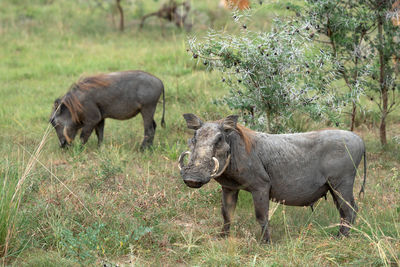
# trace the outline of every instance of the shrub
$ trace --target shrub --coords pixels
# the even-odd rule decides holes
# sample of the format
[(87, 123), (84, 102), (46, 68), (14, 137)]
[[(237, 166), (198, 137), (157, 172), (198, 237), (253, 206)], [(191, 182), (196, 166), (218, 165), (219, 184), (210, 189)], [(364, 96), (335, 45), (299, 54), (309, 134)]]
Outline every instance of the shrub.
[(288, 123), (294, 114), (306, 114), (314, 120), (328, 120), (337, 122), (342, 106), (352, 97), (349, 93), (341, 95), (330, 86), (330, 80), (335, 79), (337, 74), (329, 67), (331, 55), (311, 45), (311, 41), (308, 32), (310, 28), (309, 24), (293, 20), (287, 22), (275, 20), (271, 32), (251, 31), (243, 21), (247, 17), (238, 13), (233, 13), (233, 17), (241, 29), (239, 34), (229, 34), (225, 32), (210, 31), (203, 42), (198, 42), (196, 38), (189, 39), (189, 48), (194, 58), (201, 61), (211, 69), (219, 71), (222, 76), (221, 82), (230, 87), (229, 95), (215, 102), (219, 104), (227, 104), (231, 109), (239, 111), (247, 124), (254, 128), (271, 132), (278, 132), (294, 130), (288, 127)]

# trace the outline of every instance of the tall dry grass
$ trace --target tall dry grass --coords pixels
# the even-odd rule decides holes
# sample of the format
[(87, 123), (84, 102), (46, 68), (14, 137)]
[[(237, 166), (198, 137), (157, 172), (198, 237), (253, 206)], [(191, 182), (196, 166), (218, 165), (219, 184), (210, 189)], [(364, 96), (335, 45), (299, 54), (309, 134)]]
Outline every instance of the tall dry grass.
[[(7, 261), (10, 245), (15, 235), (18, 230), (17, 224), (21, 200), (24, 194), (24, 186), (37, 164), (41, 165), (44, 169), (67, 189), (79, 202), (87, 212), (91, 215), (91, 213), (77, 195), (66, 185), (49, 169), (42, 163), (39, 159), (52, 128), (49, 123), (40, 141), (33, 152), (28, 151), (24, 146), (20, 145), (21, 149), (27, 154), (29, 155), (29, 159), (24, 167), (22, 162), (22, 166), (13, 166), (7, 159), (1, 168), (0, 176), (2, 184), (2, 188), (0, 190), (0, 257), (4, 266)], [(23, 169), (23, 173), (19, 171)]]

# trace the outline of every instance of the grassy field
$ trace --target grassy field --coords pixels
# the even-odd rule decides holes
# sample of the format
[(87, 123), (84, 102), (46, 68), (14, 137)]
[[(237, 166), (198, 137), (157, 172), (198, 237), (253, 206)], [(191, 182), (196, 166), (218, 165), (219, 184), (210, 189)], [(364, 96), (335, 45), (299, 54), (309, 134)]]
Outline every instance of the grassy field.
[[(240, 193), (231, 236), (227, 239), (218, 239), (218, 233), (222, 225), (220, 186), (213, 181), (199, 190), (190, 189), (181, 181), (176, 159), (187, 147), (186, 143), (191, 134), (182, 117), (182, 113), (194, 113), (207, 120), (218, 119), (232, 113), (227, 107), (214, 105), (212, 100), (223, 96), (228, 90), (224, 88), (219, 74), (210, 72), (186, 52), (187, 35), (205, 36), (207, 28), (212, 24), (217, 29), (236, 30), (228, 12), (218, 8), (218, 0), (192, 1), (194, 27), (189, 34), (168, 24), (162, 29), (158, 19), (149, 19), (142, 31), (137, 30), (140, 16), (153, 11), (160, 5), (160, 1), (134, 1), (126, 9), (126, 30), (121, 34), (113, 24), (112, 12), (96, 7), (96, 1), (38, 0), (29, 1), (3, 0), (0, 4), (0, 152), (2, 156), (0, 160), (0, 251), (7, 243), (7, 257), (1, 258), (4, 266), (145, 266), (149, 265), (180, 266), (400, 266), (400, 111), (389, 117), (389, 146), (383, 150), (380, 146), (377, 128), (372, 127), (368, 113), (366, 124), (360, 119), (356, 130), (364, 139), (367, 145), (368, 173), (365, 197), (356, 199), (360, 210), (358, 218), (349, 238), (339, 239), (334, 237), (338, 229), (339, 215), (330, 196), (316, 205), (313, 213), (310, 208), (290, 207), (273, 204), (270, 224), (272, 244), (259, 244), (259, 227), (255, 219), (251, 195), (245, 192)], [(77, 143), (65, 151), (59, 148), (56, 135), (48, 121), (54, 99), (65, 94), (70, 85), (82, 75), (128, 69), (142, 69), (162, 78), (166, 89), (166, 128), (157, 127), (153, 150), (140, 152), (139, 146), (144, 134), (141, 116), (127, 121), (106, 121), (104, 143), (98, 150), (94, 134), (85, 147), (81, 148)], [(284, 5), (270, 4), (257, 11), (248, 27), (267, 29), (272, 17), (290, 15)], [(327, 126), (310, 124), (301, 126), (311, 130)], [(161, 108), (159, 104), (155, 120), (160, 126)], [(356, 180), (355, 193), (360, 190), (361, 174)]]

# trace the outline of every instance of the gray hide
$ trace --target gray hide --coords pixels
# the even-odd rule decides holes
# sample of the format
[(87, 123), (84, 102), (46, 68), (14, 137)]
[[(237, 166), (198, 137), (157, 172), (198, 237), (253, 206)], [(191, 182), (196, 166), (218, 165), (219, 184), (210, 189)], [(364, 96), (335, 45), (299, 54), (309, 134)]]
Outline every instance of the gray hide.
[(148, 73), (141, 71), (123, 71), (106, 74), (102, 74), (85, 78), (74, 84), (68, 92), (60, 99), (55, 100), (52, 114), (50, 120), (56, 131), (60, 142), (60, 146), (63, 147), (71, 142), (75, 137), (79, 129), (82, 129), (80, 137), (82, 144), (86, 143), (94, 129), (98, 138), (99, 146), (103, 140), (104, 122), (106, 118), (121, 120), (129, 119), (135, 116), (140, 112), (142, 116), (144, 124), (144, 137), (141, 147), (142, 149), (152, 144), (156, 128), (156, 124), (153, 118), (160, 95), (163, 94), (163, 111), (161, 123), (164, 128), (165, 99), (164, 94), (164, 87), (162, 81), (156, 77)]
[[(262, 237), (263, 241), (269, 241), (268, 218), (269, 200), (293, 206), (310, 206), (329, 191), (340, 213), (341, 223), (339, 234), (348, 235), (350, 224), (354, 223), (356, 217), (357, 207), (353, 195), (353, 188), (357, 167), (364, 155), (364, 181), (360, 193), (364, 191), (366, 172), (365, 146), (362, 139), (352, 132), (341, 130), (326, 130), (292, 134), (268, 134), (252, 131), (236, 123), (238, 116), (230, 116), (220, 121), (203, 123), (200, 119), (193, 114), (183, 114), (189, 128), (195, 130), (194, 137), (189, 140), (190, 151), (182, 153), (179, 161), (180, 173), (186, 185), (197, 189), (214, 178), (222, 187), (222, 213), (224, 220), (222, 231), (223, 236), (229, 234), (231, 220), (236, 204), (239, 190), (245, 190), (251, 193), (253, 197), (256, 218), (262, 229)], [(245, 135), (250, 143), (250, 151), (245, 151)], [(184, 156), (189, 153), (188, 163), (184, 167)]]

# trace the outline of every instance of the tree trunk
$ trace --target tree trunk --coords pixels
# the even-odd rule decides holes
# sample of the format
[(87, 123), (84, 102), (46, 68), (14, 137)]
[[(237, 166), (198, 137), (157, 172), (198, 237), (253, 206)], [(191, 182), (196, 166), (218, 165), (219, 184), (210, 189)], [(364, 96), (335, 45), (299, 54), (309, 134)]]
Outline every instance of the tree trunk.
[(116, 0), (116, 2), (117, 8), (120, 14), (120, 31), (124, 31), (124, 17), (123, 10), (121, 4), (120, 5), (121, 0)]
[[(381, 82), (381, 89), (382, 105), (381, 114), (380, 133), (380, 140), (382, 145), (384, 146), (387, 144), (386, 129), (386, 119), (388, 112), (388, 89), (386, 84), (385, 81), (383, 85)], [(381, 65), (381, 69), (383, 68)]]
[(384, 59), (383, 36), (383, 18), (381, 14), (378, 17), (378, 27), (379, 49), (378, 48), (379, 53), (380, 75), (379, 82), (380, 90), (382, 101), (381, 113), (380, 136), (381, 145), (384, 146), (387, 144), (386, 131), (386, 119), (388, 112), (388, 92), (387, 83), (385, 77), (385, 68), (387, 63)]
[(385, 146), (387, 144), (386, 131), (386, 121), (385, 123), (386, 117), (384, 116), (381, 117), (380, 132), (380, 139), (382, 146)]
[(267, 110), (266, 114), (267, 112), (267, 133), (271, 133), (271, 116), (269, 111)]
[(356, 104), (355, 102), (351, 103), (353, 104), (351, 118), (351, 125), (350, 130), (353, 131), (354, 131), (355, 124), (356, 110)]

